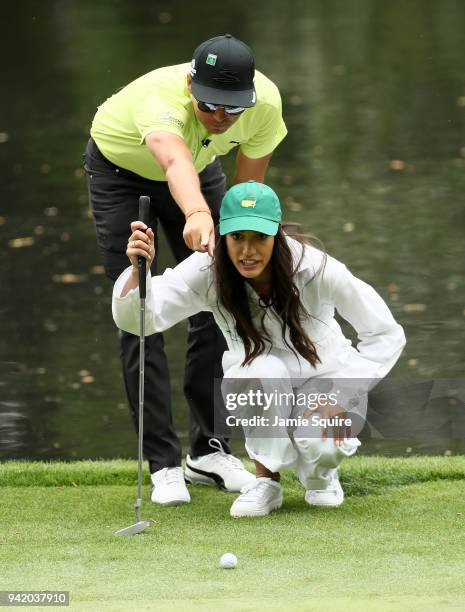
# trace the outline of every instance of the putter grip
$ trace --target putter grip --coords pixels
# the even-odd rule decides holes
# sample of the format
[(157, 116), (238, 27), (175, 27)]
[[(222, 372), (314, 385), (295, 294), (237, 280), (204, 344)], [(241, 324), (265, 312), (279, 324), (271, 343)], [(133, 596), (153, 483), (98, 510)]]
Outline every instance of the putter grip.
[[(143, 256), (138, 256), (139, 285), (139, 294), (141, 299), (146, 297), (146, 277), (147, 273), (146, 268), (146, 260)], [(148, 226), (149, 222), (150, 197), (146, 196), (140, 196), (139, 201), (139, 220)]]

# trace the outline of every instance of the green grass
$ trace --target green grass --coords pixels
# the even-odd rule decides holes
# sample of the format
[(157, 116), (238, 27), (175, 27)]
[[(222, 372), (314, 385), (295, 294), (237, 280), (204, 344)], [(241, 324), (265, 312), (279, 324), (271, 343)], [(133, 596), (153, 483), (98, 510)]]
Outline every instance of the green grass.
[[(133, 522), (136, 475), (136, 462), (127, 461), (52, 463), (10, 462), (0, 466), (0, 590), (70, 590), (71, 610), (184, 610), (295, 610), (420, 611), (465, 610), (463, 579), (465, 572), (465, 457), (413, 457), (402, 459), (357, 457), (345, 462), (340, 473), (347, 500), (340, 509), (310, 509), (303, 500), (303, 489), (290, 471), (283, 478), (285, 504), (281, 510), (263, 519), (230, 519), (229, 508), (236, 495), (202, 487), (191, 487), (192, 504), (176, 508), (160, 508), (149, 503), (148, 477), (145, 473), (143, 517), (151, 520), (151, 528), (133, 538), (115, 538), (112, 532)], [(240, 563), (235, 570), (223, 570), (218, 567), (219, 556), (228, 550), (237, 554)]]

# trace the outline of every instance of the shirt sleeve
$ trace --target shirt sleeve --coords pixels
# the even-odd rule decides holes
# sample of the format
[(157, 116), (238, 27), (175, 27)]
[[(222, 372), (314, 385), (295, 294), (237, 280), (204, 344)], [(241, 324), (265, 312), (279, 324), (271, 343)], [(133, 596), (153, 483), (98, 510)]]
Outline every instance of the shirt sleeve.
[(277, 147), (287, 134), (287, 129), (283, 120), (281, 110), (281, 101), (278, 106), (268, 105), (256, 110), (261, 110), (261, 122), (256, 132), (252, 135), (250, 139), (241, 145), (241, 152), (249, 158), (256, 159), (269, 154)]
[(374, 288), (356, 277), (348, 270), (346, 266), (334, 259), (328, 257), (329, 268), (333, 271), (330, 275), (329, 286), (332, 301), (338, 313), (351, 324), (357, 333), (359, 341), (356, 347), (367, 367), (365, 379), (380, 379), (387, 375), (399, 358), (406, 343), (405, 335), (402, 327), (396, 322), (387, 305)]
[[(212, 311), (207, 299), (208, 287), (208, 270), (201, 264), (204, 259), (196, 256), (201, 254), (195, 253), (173, 269), (169, 268), (160, 276), (151, 277), (149, 272), (147, 278), (147, 291), (145, 307), (145, 327), (146, 335), (164, 331), (179, 322), (201, 311)], [(118, 328), (135, 335), (140, 335), (140, 305), (138, 288), (131, 290), (125, 297), (120, 297), (123, 288), (131, 273), (131, 267), (128, 267), (118, 278), (113, 288), (112, 309), (113, 318)]]
[(164, 99), (159, 96), (152, 94), (143, 99), (134, 112), (134, 123), (140, 135), (140, 142), (143, 143), (148, 133), (156, 131), (161, 131), (170, 132), (184, 138), (184, 133), (187, 117), (187, 112), (183, 105), (172, 100)]

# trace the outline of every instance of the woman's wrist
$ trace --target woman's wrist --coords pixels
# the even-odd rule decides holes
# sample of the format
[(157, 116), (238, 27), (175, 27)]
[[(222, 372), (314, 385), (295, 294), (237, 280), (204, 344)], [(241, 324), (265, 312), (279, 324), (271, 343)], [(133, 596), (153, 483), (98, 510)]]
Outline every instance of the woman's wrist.
[(123, 288), (119, 297), (123, 298), (132, 290), (137, 288), (139, 279), (138, 274), (138, 269), (132, 266), (131, 272)]

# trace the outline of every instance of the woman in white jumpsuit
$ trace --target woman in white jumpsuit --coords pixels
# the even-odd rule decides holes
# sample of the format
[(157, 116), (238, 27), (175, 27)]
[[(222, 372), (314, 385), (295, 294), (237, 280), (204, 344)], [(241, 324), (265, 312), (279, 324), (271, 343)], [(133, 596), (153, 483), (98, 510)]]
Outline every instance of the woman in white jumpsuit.
[[(397, 324), (384, 301), (372, 287), (352, 275), (345, 265), (316, 248), (285, 234), (281, 226), (281, 209), (277, 195), (266, 185), (250, 181), (233, 186), (224, 197), (220, 213), (219, 234), (214, 254), (196, 252), (180, 264), (147, 282), (146, 317), (146, 335), (160, 332), (201, 311), (211, 311), (229, 346), (222, 360), (224, 375), (222, 390), (231, 419), (244, 426), (247, 453), (256, 465), (256, 479), (244, 488), (231, 507), (231, 516), (262, 516), (281, 506), (283, 501), (279, 470), (294, 467), (305, 490), (305, 501), (310, 505), (339, 506), (344, 497), (336, 469), (343, 458), (354, 454), (360, 442), (353, 434), (365, 415), (367, 391), (389, 372), (399, 357), (405, 344), (405, 337), (401, 326)], [(154, 257), (153, 232), (140, 222), (133, 222), (127, 252), (132, 265), (121, 274), (113, 289), (113, 317), (118, 327), (132, 334), (139, 334), (139, 310), (137, 256), (142, 255), (150, 261)], [(359, 339), (356, 349), (343, 334), (335, 318), (335, 311), (353, 326)], [(248, 426), (247, 417), (253, 414), (264, 417), (260, 427)], [(251, 400), (249, 405), (238, 407), (238, 386)], [(312, 398), (311, 402), (296, 405), (296, 397)], [(266, 407), (261, 403), (257, 412), (257, 398), (268, 397)], [(283, 403), (282, 398), (293, 394), (294, 404)], [(345, 410), (360, 420), (344, 420)], [(323, 389), (324, 393), (314, 393), (315, 389)]]

